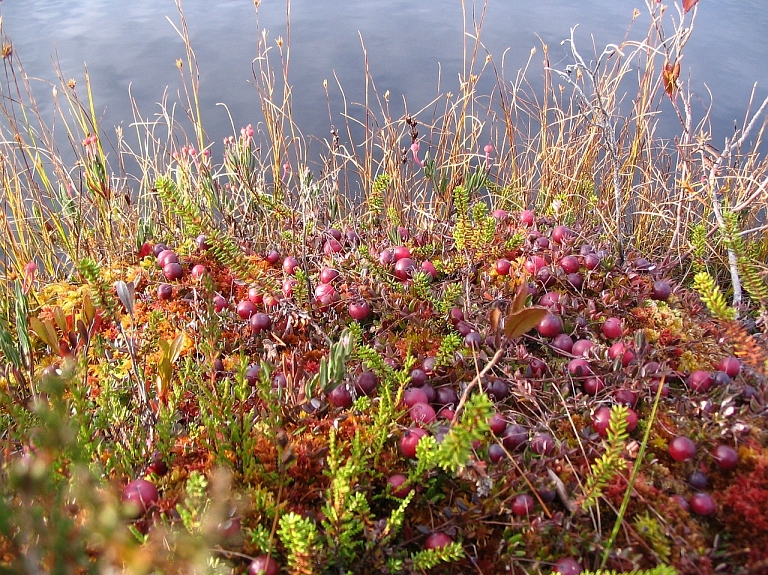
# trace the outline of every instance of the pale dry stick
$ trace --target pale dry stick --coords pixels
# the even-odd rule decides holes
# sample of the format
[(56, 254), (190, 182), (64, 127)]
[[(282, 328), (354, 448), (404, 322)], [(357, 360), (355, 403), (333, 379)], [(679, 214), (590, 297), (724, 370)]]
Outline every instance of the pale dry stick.
[[(758, 118), (762, 116), (768, 105), (768, 97), (766, 97), (745, 128), (741, 136), (733, 142), (726, 138), (724, 149), (712, 165), (707, 180), (713, 203), (712, 208), (720, 229), (724, 229), (726, 225), (722, 211), (721, 189), (718, 185), (718, 175), (723, 168), (724, 163), (742, 146), (756, 124)], [(729, 246), (727, 252), (733, 292), (733, 307), (737, 309), (737, 313), (742, 300), (742, 287), (739, 275), (737, 256), (734, 250)], [(704, 161), (702, 150), (702, 162)]]
[[(483, 369), (483, 370), (476, 374), (476, 375), (466, 387), (463, 392), (459, 402), (454, 412), (457, 417), (458, 415), (468, 399), (470, 391), (477, 385), (479, 385), (482, 379), (499, 361), (506, 350), (504, 346), (502, 345)], [(453, 421), (457, 421), (456, 416)]]

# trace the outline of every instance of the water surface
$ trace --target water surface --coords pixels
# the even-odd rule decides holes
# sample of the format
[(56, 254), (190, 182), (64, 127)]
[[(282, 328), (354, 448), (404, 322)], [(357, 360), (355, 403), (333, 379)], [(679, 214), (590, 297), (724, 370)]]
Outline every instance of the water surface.
[[(293, 84), (295, 119), (306, 135), (326, 137), (330, 123), (322, 82), (328, 78), (336, 115), (340, 112), (335, 73), (351, 101), (361, 101), (364, 87), (361, 36), (368, 54), (370, 69), (380, 92), (391, 91), (394, 115), (399, 115), (404, 95), (412, 112), (430, 103), (440, 89), (455, 92), (463, 54), (462, 11), (460, 0), (294, 0), (291, 5), (291, 80)], [(132, 118), (128, 89), (145, 115), (155, 112), (166, 91), (173, 102), (181, 85), (175, 59), (185, 59), (184, 44), (167, 18), (178, 25), (179, 16), (172, 0), (138, 0), (129, 3), (110, 0), (2, 0), (0, 7), (4, 27), (33, 82), (44, 116), (52, 118), (50, 83), (55, 82), (53, 60), (57, 60), (66, 77), (76, 78), (82, 87), (84, 65), (88, 67), (97, 106), (104, 126), (129, 125)], [(683, 72), (700, 98), (697, 114), (712, 102), (712, 119), (715, 144), (732, 133), (735, 120), (742, 123), (754, 82), (758, 82), (757, 99), (768, 96), (768, 44), (764, 40), (768, 17), (762, 0), (701, 0), (693, 36), (684, 52)], [(252, 84), (251, 62), (256, 55), (257, 15), (251, 0), (223, 1), (184, 0), (183, 7), (200, 67), (203, 124), (214, 143), (232, 132), (228, 110), (236, 128), (260, 120), (258, 95)], [(621, 41), (636, 7), (642, 12), (636, 31), (641, 34), (648, 24), (643, 0), (489, 0), (481, 39), (498, 64), (504, 59), (506, 77), (511, 78), (527, 61), (531, 48), (547, 42), (553, 64), (562, 68), (571, 61), (560, 43), (576, 23), (582, 54), (592, 54), (592, 36), (596, 45)], [(286, 4), (281, 0), (262, 0), (258, 14), (259, 24), (273, 38), (286, 35)], [(541, 76), (541, 49), (532, 60), (530, 76), (535, 86)], [(668, 129), (676, 129), (674, 117), (666, 121)]]

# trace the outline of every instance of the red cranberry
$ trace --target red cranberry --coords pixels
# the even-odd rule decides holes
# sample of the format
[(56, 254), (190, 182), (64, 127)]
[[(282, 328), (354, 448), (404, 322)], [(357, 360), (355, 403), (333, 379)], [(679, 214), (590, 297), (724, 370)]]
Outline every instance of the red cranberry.
[(622, 329), (621, 320), (618, 318), (612, 317), (605, 320), (601, 327), (601, 331), (607, 338), (612, 339), (616, 338), (621, 337), (623, 331)]
[(668, 450), (671, 457), (676, 461), (680, 462), (690, 460), (695, 456), (696, 450), (696, 445), (691, 439), (685, 436), (678, 436), (670, 442)]
[(696, 493), (691, 496), (689, 503), (691, 512), (703, 516), (707, 516), (713, 514), (716, 508), (714, 501), (711, 496), (705, 493)]
[(249, 566), (248, 571), (248, 575), (278, 575), (280, 568), (279, 563), (269, 556), (262, 555), (254, 558), (254, 559)]
[(406, 258), (411, 258), (411, 252), (407, 247), (403, 246), (398, 246), (393, 249), (393, 254), (396, 261)]
[(530, 443), (531, 450), (535, 453), (543, 456), (552, 454), (555, 448), (555, 442), (551, 435), (547, 433), (538, 433), (533, 438)]
[(405, 258), (397, 260), (395, 264), (395, 270), (394, 274), (397, 279), (403, 282), (409, 280), (412, 276), (416, 268), (416, 263), (410, 258)]
[(638, 393), (632, 390), (628, 389), (619, 389), (614, 392), (614, 399), (617, 404), (624, 405), (628, 407), (634, 407), (637, 402), (639, 397)]
[(587, 270), (592, 271), (596, 269), (600, 266), (601, 261), (600, 257), (595, 254), (591, 254), (584, 255), (584, 264)]
[(391, 488), (391, 492), (393, 496), (401, 499), (406, 497), (412, 490), (412, 488), (408, 486), (402, 486), (407, 480), (406, 476), (399, 474), (394, 474), (388, 478), (387, 482)]
[(379, 261), (381, 265), (385, 266), (389, 266), (395, 262), (395, 258), (394, 251), (390, 249), (386, 249), (381, 251), (379, 255)]
[(739, 375), (741, 366), (741, 362), (735, 357), (729, 356), (720, 361), (718, 365), (716, 366), (718, 370), (726, 373), (729, 377), (734, 378)]
[(424, 545), (425, 549), (441, 549), (453, 542), (452, 538), (448, 535), (444, 533), (433, 533), (427, 537)]
[(457, 405), (459, 400), (458, 395), (455, 389), (448, 386), (439, 387), (436, 391), (435, 403), (440, 406), (453, 405)]
[(421, 438), (428, 434), (427, 430), (420, 427), (412, 427), (405, 431), (400, 440), (400, 452), (406, 457), (412, 459), (416, 457), (416, 447)]
[(662, 301), (667, 301), (671, 294), (671, 287), (669, 283), (663, 280), (658, 280), (653, 283), (651, 295), (652, 299)]
[(556, 244), (561, 244), (566, 242), (573, 237), (573, 231), (562, 225), (559, 225), (552, 229), (552, 239)]
[(565, 557), (558, 560), (553, 567), (553, 574), (558, 573), (561, 575), (580, 575), (583, 571), (581, 564), (571, 557)]
[(433, 263), (429, 261), (424, 261), (421, 265), (421, 271), (427, 274), (432, 280), (436, 280), (438, 276), (438, 273)]
[(126, 505), (126, 509), (130, 515), (136, 517), (141, 515), (147, 511), (150, 507), (157, 503), (159, 496), (158, 490), (154, 484), (144, 479), (138, 479), (128, 483), (123, 490), (122, 496), (122, 500)]
[(733, 470), (738, 464), (738, 452), (729, 445), (721, 444), (714, 449), (713, 456), (719, 468), (723, 470)]
[(378, 379), (374, 372), (368, 371), (364, 371), (357, 376), (355, 383), (355, 388), (358, 394), (369, 396), (373, 394), (378, 384)]
[(161, 283), (157, 289), (157, 295), (158, 299), (163, 300), (167, 300), (172, 298), (173, 292), (173, 287), (169, 284), (165, 283)]
[(257, 309), (251, 301), (247, 300), (243, 300), (238, 303), (236, 310), (238, 315), (241, 319), (245, 320), (249, 319), (252, 315), (256, 313)]
[(563, 327), (562, 320), (556, 315), (549, 313), (542, 319), (536, 327), (537, 331), (543, 337), (552, 338), (563, 332)]
[(526, 493), (522, 493), (513, 497), (511, 504), (511, 510), (514, 515), (522, 517), (529, 515), (532, 511), (534, 507), (534, 500), (532, 496)]
[(324, 267), (321, 271), (319, 276), (320, 282), (326, 284), (330, 283), (339, 276), (339, 271), (335, 269), (327, 267)]
[(523, 446), (528, 442), (528, 430), (519, 424), (511, 423), (503, 431), (500, 439), (505, 448), (511, 451)]
[(560, 333), (553, 338), (551, 342), (552, 347), (559, 351), (569, 354), (572, 352), (573, 345), (574, 343), (572, 339), (568, 334)]
[(687, 385), (692, 391), (697, 392), (706, 393), (712, 386), (712, 379), (710, 376), (709, 372), (698, 370), (691, 373), (687, 379)]
[(575, 358), (568, 362), (567, 369), (570, 374), (576, 378), (582, 378), (590, 376), (593, 374), (592, 370), (588, 362), (581, 358)]
[(589, 377), (584, 381), (582, 385), (584, 392), (590, 395), (595, 395), (604, 389), (605, 385), (602, 379), (598, 377)]
[(402, 400), (405, 405), (410, 408), (419, 403), (427, 404), (429, 400), (425, 391), (419, 387), (411, 387), (406, 389), (403, 393)]
[(519, 215), (518, 219), (521, 224), (527, 227), (533, 226), (535, 217), (533, 210), (523, 210)]
[(497, 443), (492, 443), (488, 448), (488, 457), (492, 463), (497, 463), (502, 460), (506, 457), (506, 453), (504, 449), (501, 445)]
[(282, 267), (284, 272), (289, 275), (293, 275), (296, 269), (299, 265), (297, 259), (293, 256), (289, 256), (284, 259)]
[(576, 273), (579, 271), (580, 265), (578, 258), (572, 255), (568, 255), (563, 257), (560, 261), (559, 265), (567, 274)]
[(595, 347), (593, 342), (585, 339), (581, 339), (574, 342), (571, 352), (573, 355), (586, 357), (591, 355), (592, 351)]
[(350, 392), (346, 385), (341, 384), (336, 387), (328, 393), (328, 399), (330, 403), (336, 407), (343, 408), (349, 408), (353, 405), (353, 400)]
[(436, 418), (436, 414), (433, 408), (427, 403), (416, 403), (409, 411), (409, 415), (412, 421), (418, 425), (422, 426), (430, 424), (434, 422)]
[(177, 280), (183, 278), (183, 269), (180, 264), (175, 262), (171, 262), (164, 265), (162, 270), (165, 277), (170, 280)]
[(271, 317), (267, 314), (262, 312), (258, 312), (251, 316), (249, 321), (251, 329), (253, 333), (259, 333), (263, 331), (267, 331), (271, 328), (272, 324)]
[(505, 276), (509, 274), (511, 266), (511, 262), (508, 259), (502, 258), (496, 261), (495, 268), (496, 274)]
[(506, 429), (507, 423), (505, 418), (501, 414), (497, 412), (490, 418), (489, 423), (490, 429), (494, 434), (498, 436)]
[(224, 297), (219, 294), (216, 294), (213, 299), (214, 310), (216, 313), (220, 313), (227, 308), (227, 301)]
[(342, 251), (343, 247), (340, 241), (332, 237), (327, 240), (326, 241), (323, 246), (323, 253), (326, 255), (331, 255)]

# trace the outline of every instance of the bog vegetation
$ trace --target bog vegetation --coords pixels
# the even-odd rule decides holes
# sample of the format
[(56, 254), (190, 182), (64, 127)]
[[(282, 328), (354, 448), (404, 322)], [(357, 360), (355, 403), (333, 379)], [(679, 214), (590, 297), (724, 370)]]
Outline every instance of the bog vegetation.
[[(130, 135), (100, 127), (89, 84), (77, 85), (62, 74), (54, 92), (59, 130), (66, 130), (66, 154), (41, 117), (11, 40), (4, 37), (0, 169), (3, 191), (0, 275), (0, 570), (9, 573), (456, 573), (571, 574), (601, 571), (657, 573), (765, 573), (768, 569), (768, 507), (766, 223), (768, 164), (759, 152), (768, 102), (754, 102), (725, 146), (711, 141), (707, 118), (680, 75), (680, 62), (699, 7), (647, 0), (625, 40), (589, 56), (569, 38), (570, 64), (550, 68), (546, 46), (537, 46), (525, 71), (511, 75), (480, 44), (482, 5), (469, 17), (465, 66), (458, 85), (417, 112), (391, 118), (388, 101), (368, 74), (365, 105), (346, 105), (318, 164), (309, 161), (307, 142), (292, 120), (288, 44), (262, 34), (253, 70), (263, 115), (223, 142), (210, 142), (200, 120), (198, 70), (190, 42), (178, 66), (185, 80), (179, 110), (146, 117), (136, 105)], [(680, 121), (673, 141), (655, 136), (660, 112)], [(477, 93), (481, 76), (496, 81), (492, 93)], [(543, 73), (544, 89), (532, 90), (526, 78)], [(187, 38), (182, 11), (178, 30)]]

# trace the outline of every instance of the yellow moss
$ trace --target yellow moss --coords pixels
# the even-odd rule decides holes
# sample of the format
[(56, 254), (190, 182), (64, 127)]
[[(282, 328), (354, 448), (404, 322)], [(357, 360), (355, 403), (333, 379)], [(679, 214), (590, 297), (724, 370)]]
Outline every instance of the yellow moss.
[(646, 340), (652, 344), (658, 342), (660, 335), (659, 331), (649, 328), (645, 329)]
[(664, 302), (649, 300), (646, 305), (646, 309), (649, 310), (649, 319), (652, 324), (652, 329), (666, 329), (678, 336), (684, 341), (689, 341), (689, 335), (685, 329), (685, 324), (681, 310), (670, 307)]
[(683, 352), (679, 358), (679, 370), (687, 372), (692, 372), (697, 370), (702, 369), (702, 365), (692, 351), (687, 350)]
[(72, 314), (75, 308), (81, 303), (85, 294), (90, 292), (89, 286), (83, 285), (75, 286), (65, 282), (57, 282), (44, 286), (40, 291), (40, 300), (47, 306), (60, 306), (66, 315)]

